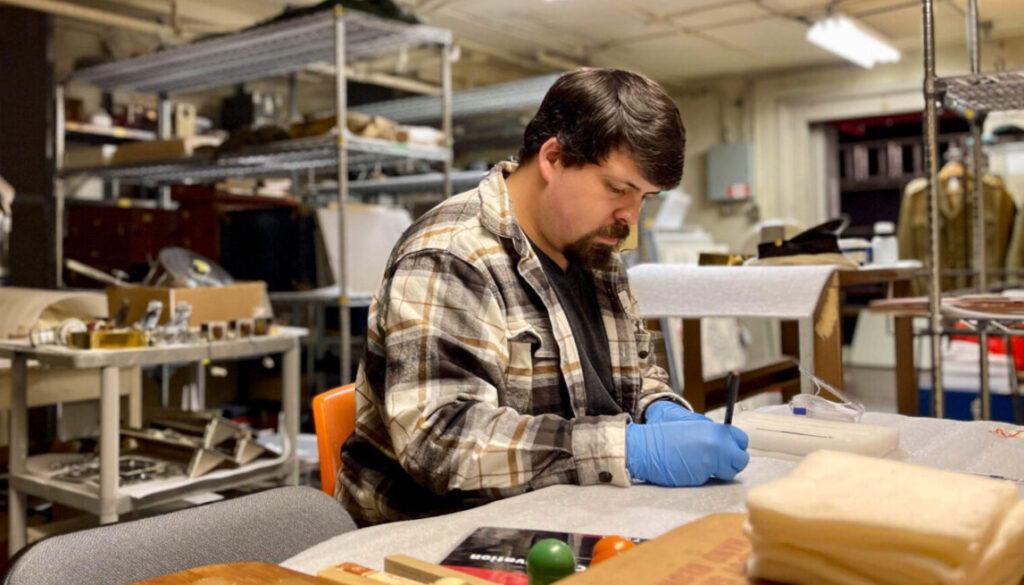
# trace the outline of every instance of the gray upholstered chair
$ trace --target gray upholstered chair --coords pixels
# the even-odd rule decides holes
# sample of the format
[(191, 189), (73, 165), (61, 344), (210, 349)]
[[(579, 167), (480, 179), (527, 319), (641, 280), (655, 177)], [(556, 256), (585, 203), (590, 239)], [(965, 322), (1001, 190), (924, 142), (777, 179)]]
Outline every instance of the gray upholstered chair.
[(355, 529), (355, 524), (339, 503), (320, 491), (309, 487), (282, 487), (153, 517), (109, 525), (43, 539), (23, 549), (11, 560), (3, 581), (3, 585), (62, 585), (67, 584), (120, 585), (200, 566), (230, 562), (255, 561), (278, 563), (333, 536)]

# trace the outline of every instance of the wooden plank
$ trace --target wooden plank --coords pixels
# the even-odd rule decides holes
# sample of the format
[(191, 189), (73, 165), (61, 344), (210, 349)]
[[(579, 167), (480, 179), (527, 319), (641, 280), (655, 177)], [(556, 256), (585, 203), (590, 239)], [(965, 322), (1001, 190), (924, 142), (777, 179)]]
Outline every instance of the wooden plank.
[(347, 585), (380, 585), (380, 582), (352, 573), (343, 570), (335, 567), (331, 567), (317, 572), (317, 577), (329, 581), (334, 584)]
[(441, 579), (452, 578), (457, 579), (468, 585), (495, 585), (494, 582), (459, 571), (404, 555), (392, 555), (385, 558), (384, 568), (386, 572), (413, 580), (422, 583), (433, 583)]
[[(839, 308), (839, 288), (837, 276), (834, 272), (827, 285), (823, 291), (815, 314), (814, 337), (814, 375), (836, 388), (842, 390), (844, 386), (842, 372), (842, 336), (840, 331)], [(833, 400), (839, 400), (829, 393), (822, 393), (823, 397)]]
[(684, 319), (682, 336), (683, 376), (683, 396), (688, 400), (695, 411), (699, 413), (705, 412), (710, 408), (707, 399), (708, 389), (703, 378), (701, 334), (701, 323), (699, 319)]
[[(919, 387), (914, 358), (912, 318), (898, 315), (894, 315), (895, 354), (897, 401), (897, 412), (904, 415), (917, 416), (919, 407)], [(898, 298), (907, 296), (910, 288), (909, 282), (898, 282), (893, 284), (892, 291), (893, 296)]]
[(860, 285), (865, 284), (886, 283), (896, 281), (908, 281), (921, 269), (915, 268), (888, 268), (882, 269), (842, 270), (838, 271), (839, 281), (839, 286), (843, 287)]
[(186, 570), (139, 582), (135, 585), (189, 585), (201, 583), (209, 584), (218, 583), (236, 585), (261, 585), (276, 584), (301, 585), (337, 585), (330, 581), (290, 570), (273, 564), (256, 562), (242, 562), (206, 566)]

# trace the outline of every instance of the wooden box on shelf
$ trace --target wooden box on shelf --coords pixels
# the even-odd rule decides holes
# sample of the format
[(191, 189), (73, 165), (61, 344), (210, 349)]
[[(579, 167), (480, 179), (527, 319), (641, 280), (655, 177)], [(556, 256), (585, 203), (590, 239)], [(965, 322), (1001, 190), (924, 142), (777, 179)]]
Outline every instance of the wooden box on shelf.
[(253, 318), (255, 310), (267, 308), (266, 284), (262, 281), (236, 282), (236, 283), (219, 287), (177, 288), (132, 286), (124, 287), (107, 287), (108, 307), (111, 315), (117, 314), (123, 299), (128, 299), (130, 303), (127, 313), (126, 322), (133, 323), (142, 316), (150, 300), (160, 300), (164, 304), (160, 320), (161, 324), (167, 323), (176, 302), (185, 301), (191, 304), (192, 310), (189, 326), (196, 326), (205, 322)]

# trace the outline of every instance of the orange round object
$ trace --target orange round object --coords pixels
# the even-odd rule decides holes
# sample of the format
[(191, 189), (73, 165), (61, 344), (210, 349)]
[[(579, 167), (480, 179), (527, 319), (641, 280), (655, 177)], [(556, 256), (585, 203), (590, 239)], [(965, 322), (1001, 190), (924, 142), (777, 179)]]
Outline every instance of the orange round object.
[(601, 538), (595, 545), (591, 555), (591, 565), (596, 564), (632, 548), (636, 545), (634, 542), (624, 537), (615, 535), (612, 535)]

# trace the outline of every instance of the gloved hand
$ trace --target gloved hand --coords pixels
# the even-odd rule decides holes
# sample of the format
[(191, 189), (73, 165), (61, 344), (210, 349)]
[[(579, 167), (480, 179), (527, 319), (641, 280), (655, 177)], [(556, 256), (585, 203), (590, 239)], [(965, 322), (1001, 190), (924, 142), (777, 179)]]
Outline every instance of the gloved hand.
[(691, 486), (702, 485), (712, 476), (729, 481), (747, 466), (750, 458), (746, 451), (748, 440), (747, 434), (737, 427), (701, 420), (655, 424), (628, 424), (626, 429), (627, 467), (633, 478), (663, 486)]
[(678, 404), (668, 400), (660, 400), (649, 405), (644, 414), (646, 424), (658, 424), (666, 422), (673, 422), (693, 420), (700, 420), (709, 421), (710, 419), (702, 414), (696, 413)]

